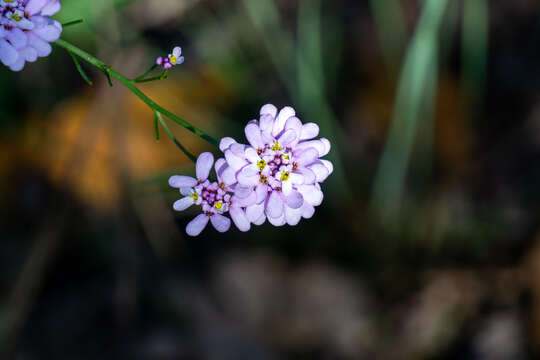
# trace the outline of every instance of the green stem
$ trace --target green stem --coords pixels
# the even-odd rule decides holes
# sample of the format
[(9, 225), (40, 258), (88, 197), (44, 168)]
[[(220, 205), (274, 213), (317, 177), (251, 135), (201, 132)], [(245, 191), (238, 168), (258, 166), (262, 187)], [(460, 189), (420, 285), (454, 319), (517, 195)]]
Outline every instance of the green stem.
[(70, 21), (62, 24), (62, 27), (68, 27), (70, 26), (79, 24), (84, 22), (86, 20), (82, 19), (78, 19), (76, 20)]
[(168, 135), (171, 139), (184, 154), (191, 160), (195, 163), (196, 163), (196, 157), (189, 152), (183, 145), (179, 143), (166, 124), (162, 116), (159, 112), (155, 111), (154, 114), (157, 119)]
[(208, 142), (217, 147), (218, 145), (218, 141), (209, 135), (164, 108), (155, 102), (140, 90), (136, 86), (134, 81), (129, 79), (117, 72), (100, 60), (81, 49), (59, 38), (55, 43), (57, 45), (75, 54), (85, 61), (101, 70), (109, 77), (111, 77), (117, 80), (131, 91), (152, 109), (164, 115)]
[(72, 59), (76, 67), (82, 78), (86, 81), (88, 85), (92, 86), (94, 84), (93, 83), (89, 78), (82, 67), (77, 58), (72, 52), (68, 51), (68, 52)]
[(151, 66), (145, 73), (138, 77), (133, 80), (136, 82), (137, 82), (143, 79), (150, 74), (153, 70), (157, 68), (158, 65), (155, 64)]

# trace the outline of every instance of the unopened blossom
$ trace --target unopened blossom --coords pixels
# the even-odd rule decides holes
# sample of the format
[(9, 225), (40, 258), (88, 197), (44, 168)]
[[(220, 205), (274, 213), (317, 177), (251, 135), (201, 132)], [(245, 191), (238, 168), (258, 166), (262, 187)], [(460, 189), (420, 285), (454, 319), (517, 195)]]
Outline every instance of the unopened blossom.
[(244, 208), (255, 201), (254, 197), (239, 198), (234, 194), (237, 184), (230, 183), (223, 179), (221, 175), (228, 167), (224, 159), (217, 159), (215, 166), (215, 170), (218, 180), (211, 183), (208, 179), (214, 160), (213, 154), (206, 152), (200, 155), (196, 162), (196, 178), (182, 175), (178, 175), (172, 176), (169, 180), (169, 184), (173, 187), (179, 188), (181, 193), (184, 197), (178, 200), (174, 203), (173, 208), (178, 211), (184, 210), (193, 205), (197, 205), (201, 206), (202, 213), (189, 222), (186, 228), (187, 234), (193, 236), (199, 235), (210, 221), (216, 230), (220, 232), (225, 232), (230, 228), (231, 220), (224, 214), (229, 213), (235, 224), (242, 231), (247, 231), (250, 227), (250, 222), (247, 218)]
[(313, 123), (303, 124), (296, 116), (295, 110), (287, 106), (278, 112), (275, 106), (268, 104), (261, 108), (259, 121), (253, 120), (245, 127), (245, 133), (250, 145), (242, 145), (229, 138), (223, 139), (220, 145), (230, 168), (234, 171), (234, 175), (238, 183), (245, 187), (249, 187), (255, 195), (256, 202), (246, 207), (246, 216), (254, 224), (260, 224), (267, 219), (275, 226), (280, 226), (285, 224), (296, 225), (302, 217), (309, 218), (313, 215), (315, 206), (321, 205), (323, 195), (319, 183), (324, 181), (334, 169), (330, 161), (321, 158), (330, 151), (330, 142), (326, 139), (313, 140), (319, 133), (319, 127)]
[(167, 70), (173, 67), (174, 66), (182, 64), (184, 62), (184, 58), (185, 57), (181, 56), (182, 51), (181, 47), (176, 46), (173, 50), (171, 54), (170, 54), (166, 57), (161, 57), (161, 56), (156, 59), (156, 65), (157, 65), (162, 68), (162, 69)]
[(38, 57), (45, 57), (49, 55), (52, 49), (50, 43), (55, 41), (59, 38), (62, 31), (62, 25), (49, 17), (53, 15), (59, 11), (61, 7), (59, 0), (0, 0), (0, 61), (14, 71), (18, 71), (22, 70), (26, 62), (32, 62), (36, 61)]

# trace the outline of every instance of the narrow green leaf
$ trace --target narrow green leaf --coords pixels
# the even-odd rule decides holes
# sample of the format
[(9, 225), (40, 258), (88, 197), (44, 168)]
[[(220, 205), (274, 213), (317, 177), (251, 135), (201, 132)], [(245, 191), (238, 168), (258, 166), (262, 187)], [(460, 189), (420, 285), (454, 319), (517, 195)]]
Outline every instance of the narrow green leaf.
[(88, 85), (92, 86), (94, 84), (93, 83), (89, 78), (82, 67), (75, 54), (68, 50), (68, 52), (72, 59), (78, 71), (82, 78), (86, 81)]
[(154, 112), (154, 113), (159, 122), (165, 131), (171, 139), (182, 152), (191, 160), (195, 163), (196, 161), (196, 157), (189, 152), (175, 137), (169, 129), (166, 123), (161, 114), (157, 111)]
[(63, 28), (79, 24), (84, 22), (86, 20), (82, 19), (78, 19), (76, 20), (70, 21), (62, 24), (62, 26)]
[(158, 118), (157, 113), (158, 112), (154, 111), (154, 127), (156, 139), (156, 141), (159, 141), (160, 137), (159, 132), (159, 127), (158, 123), (159, 119)]

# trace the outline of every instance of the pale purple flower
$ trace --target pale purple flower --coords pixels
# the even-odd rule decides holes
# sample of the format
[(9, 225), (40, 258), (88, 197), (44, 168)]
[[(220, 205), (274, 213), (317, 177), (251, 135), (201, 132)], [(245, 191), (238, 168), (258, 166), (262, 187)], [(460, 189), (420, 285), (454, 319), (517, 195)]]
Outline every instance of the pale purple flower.
[(311, 140), (319, 134), (319, 127), (313, 123), (302, 124), (292, 107), (285, 107), (278, 113), (276, 106), (269, 104), (261, 108), (259, 121), (253, 120), (245, 127), (245, 133), (250, 145), (242, 145), (230, 138), (224, 138), (220, 145), (229, 166), (239, 184), (250, 189), (255, 195), (255, 202), (246, 207), (246, 217), (254, 224), (262, 224), (266, 218), (275, 226), (280, 226), (285, 224), (296, 225), (302, 217), (309, 218), (313, 215), (315, 206), (321, 205), (323, 195), (319, 183), (324, 181), (334, 169), (331, 161), (320, 159), (330, 151), (330, 143), (327, 139)]
[(0, 61), (14, 71), (18, 71), (22, 70), (26, 62), (32, 62), (36, 61), (38, 57), (45, 57), (49, 55), (52, 49), (49, 43), (56, 41), (59, 38), (62, 31), (62, 25), (49, 17), (59, 11), (61, 7), (59, 0), (0, 0)]
[(157, 65), (165, 70), (167, 70), (173, 67), (174, 66), (182, 64), (184, 62), (184, 58), (182, 55), (181, 57), (182, 51), (181, 47), (175, 46), (177, 47), (174, 47), (171, 54), (170, 54), (166, 57), (161, 57), (161, 56), (156, 59), (156, 65)]
[(220, 232), (225, 232), (230, 228), (231, 220), (223, 215), (228, 212), (236, 225), (241, 231), (247, 231), (250, 227), (250, 221), (247, 219), (244, 208), (253, 203), (255, 199), (247, 197), (241, 198), (234, 194), (237, 184), (228, 182), (222, 177), (222, 173), (226, 172), (228, 165), (224, 159), (218, 159), (215, 164), (215, 172), (219, 181), (209, 182), (208, 177), (214, 161), (214, 157), (210, 152), (201, 153), (196, 162), (196, 178), (182, 175), (174, 175), (169, 180), (170, 186), (179, 188), (181, 193), (184, 197), (178, 200), (173, 204), (173, 208), (178, 211), (184, 210), (193, 205), (200, 205), (202, 209), (202, 213), (189, 222), (186, 228), (187, 234), (193, 236), (199, 235), (210, 221), (216, 230)]

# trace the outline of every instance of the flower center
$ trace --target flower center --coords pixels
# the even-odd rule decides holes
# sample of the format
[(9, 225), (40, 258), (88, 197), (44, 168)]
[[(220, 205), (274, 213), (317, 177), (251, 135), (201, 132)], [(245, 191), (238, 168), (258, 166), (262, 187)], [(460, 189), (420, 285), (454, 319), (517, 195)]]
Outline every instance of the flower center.
[(12, 19), (18, 22), (21, 21), (22, 18), (21, 17), (18, 13), (13, 13), (11, 16)]
[(266, 176), (261, 174), (260, 177), (259, 183), (260, 182), (262, 184), (268, 184), (268, 181)]
[(177, 60), (176, 56), (172, 55), (171, 54), (170, 59), (171, 63), (174, 64), (178, 61)]
[(199, 196), (197, 192), (194, 192), (188, 196), (195, 202), (197, 201)]
[(283, 181), (287, 181), (289, 179), (290, 175), (290, 173), (288, 171), (284, 171), (281, 175), (280, 180)]
[(223, 203), (222, 201), (218, 201), (214, 206), (217, 210), (219, 210), (223, 207)]
[(262, 159), (257, 162), (257, 165), (260, 171), (262, 171), (266, 166), (266, 161), (263, 159)]

